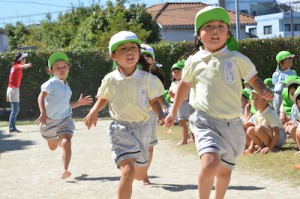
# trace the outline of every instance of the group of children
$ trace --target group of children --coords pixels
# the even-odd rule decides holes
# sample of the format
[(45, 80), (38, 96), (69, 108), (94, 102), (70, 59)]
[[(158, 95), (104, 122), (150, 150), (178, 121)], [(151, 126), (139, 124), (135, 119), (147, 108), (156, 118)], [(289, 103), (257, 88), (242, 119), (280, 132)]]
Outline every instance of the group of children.
[[(112, 121), (108, 130), (111, 151), (113, 160), (120, 171), (121, 176), (118, 188), (118, 198), (130, 198), (132, 193), (132, 186), (134, 179), (141, 180), (146, 184), (150, 183), (147, 177), (147, 172), (152, 159), (153, 147), (157, 142), (156, 129), (157, 123), (169, 127), (173, 125), (178, 113), (178, 118), (183, 129), (183, 141), (178, 145), (187, 143), (187, 120), (190, 124), (201, 163), (198, 178), (198, 193), (200, 199), (209, 199), (213, 186), (215, 186), (215, 198), (224, 198), (237, 157), (243, 152), (246, 139), (243, 123), (240, 117), (242, 104), (241, 100), (242, 92), (242, 79), (248, 82), (253, 89), (252, 94), (253, 103), (260, 115), (255, 120), (263, 119), (265, 109), (273, 114), (272, 109), (267, 108), (268, 103), (273, 97), (273, 93), (258, 76), (254, 64), (245, 56), (237, 51), (236, 42), (229, 30), (230, 24), (230, 19), (227, 11), (220, 7), (208, 6), (199, 11), (195, 18), (195, 48), (189, 55), (184, 64), (178, 63), (172, 67), (173, 81), (169, 94), (173, 99), (173, 104), (166, 118), (162, 110), (167, 108), (163, 98), (164, 88), (162, 83), (164, 76), (155, 66), (155, 56), (152, 48), (144, 44), (133, 32), (121, 31), (111, 37), (109, 44), (109, 50), (110, 56), (114, 63), (115, 69), (104, 77), (98, 90), (97, 100), (83, 121), (88, 129), (97, 124), (98, 114), (105, 106), (109, 104), (109, 111)], [(59, 52), (51, 55), (48, 61), (49, 71), (54, 77), (50, 79), (41, 86), (41, 92), (38, 98), (38, 104), (41, 112), (37, 121), (42, 135), (46, 139), (51, 150), (55, 150), (60, 145), (62, 149), (62, 162), (63, 166), (61, 178), (65, 179), (72, 174), (68, 169), (71, 157), (71, 140), (74, 130), (74, 124), (72, 120), (72, 108), (92, 104), (92, 97), (80, 95), (78, 102), (70, 103), (71, 90), (66, 81), (70, 68), (70, 63), (66, 54)], [(271, 150), (278, 142), (282, 126), (277, 125), (270, 128), (247, 127), (247, 134), (251, 140), (250, 146), (258, 146), (261, 152)], [(184, 108), (190, 105), (195, 111), (191, 114)], [(262, 139), (255, 131), (260, 129), (264, 131)], [(272, 136), (277, 139), (267, 139)]]
[[(300, 77), (297, 76), (295, 71), (291, 69), (293, 62), (294, 55), (287, 51), (281, 51), (276, 55), (277, 66), (276, 71), (273, 73), (272, 78), (266, 78), (264, 82), (266, 86), (273, 90), (274, 94), (274, 99), (271, 101), (266, 100), (259, 96), (256, 91), (248, 87), (247, 82), (244, 84), (245, 86), (242, 97), (242, 106), (243, 110), (241, 116), (244, 123), (244, 128), (246, 135), (246, 142), (244, 154), (260, 153), (265, 154), (269, 152), (279, 150), (286, 142), (287, 137), (295, 140), (298, 150), (300, 149), (300, 126), (298, 130), (300, 103), (300, 95), (300, 88), (298, 89), (300, 82)], [(295, 153), (299, 155), (299, 151)]]

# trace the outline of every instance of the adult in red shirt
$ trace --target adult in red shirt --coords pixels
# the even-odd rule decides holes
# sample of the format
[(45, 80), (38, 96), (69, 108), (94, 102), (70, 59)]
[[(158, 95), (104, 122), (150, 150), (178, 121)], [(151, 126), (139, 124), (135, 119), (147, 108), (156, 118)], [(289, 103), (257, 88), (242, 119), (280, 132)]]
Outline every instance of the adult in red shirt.
[(12, 133), (19, 133), (20, 131), (16, 128), (15, 124), (17, 116), (19, 112), (20, 108), (19, 103), (20, 105), (20, 87), (23, 75), (22, 70), (33, 66), (32, 65), (31, 63), (25, 63), (26, 61), (26, 57), (29, 55), (25, 53), (18, 53), (14, 58), (11, 67), (8, 86), (7, 91), (7, 101), (9, 101), (11, 105), (11, 111), (9, 119), (9, 132)]

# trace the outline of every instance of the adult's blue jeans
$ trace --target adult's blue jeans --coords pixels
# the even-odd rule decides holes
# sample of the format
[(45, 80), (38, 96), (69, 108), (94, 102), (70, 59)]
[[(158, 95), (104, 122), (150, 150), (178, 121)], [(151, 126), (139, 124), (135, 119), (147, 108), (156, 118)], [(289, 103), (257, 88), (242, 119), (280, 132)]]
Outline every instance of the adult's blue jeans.
[(10, 132), (17, 131), (15, 124), (17, 117), (18, 114), (20, 109), (20, 102), (11, 102), (11, 111), (9, 119), (9, 130)]

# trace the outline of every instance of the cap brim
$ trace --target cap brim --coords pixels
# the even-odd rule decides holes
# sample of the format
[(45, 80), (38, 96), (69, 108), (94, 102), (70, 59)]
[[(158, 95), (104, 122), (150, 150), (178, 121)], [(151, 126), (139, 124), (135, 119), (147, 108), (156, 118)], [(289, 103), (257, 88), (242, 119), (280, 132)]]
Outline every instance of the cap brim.
[(27, 57), (29, 55), (27, 53), (23, 53), (19, 59), (16, 61), (19, 61)]
[(58, 61), (64, 61), (68, 63), (69, 65), (69, 59), (67, 55), (63, 53), (55, 53), (51, 55), (48, 61), (48, 67), (51, 68), (54, 63)]
[(138, 39), (127, 39), (129, 40), (124, 40), (117, 42), (112, 45), (110, 49), (110, 53), (114, 52), (120, 45), (133, 42), (134, 43), (136, 43), (140, 46), (142, 43), (142, 41)]

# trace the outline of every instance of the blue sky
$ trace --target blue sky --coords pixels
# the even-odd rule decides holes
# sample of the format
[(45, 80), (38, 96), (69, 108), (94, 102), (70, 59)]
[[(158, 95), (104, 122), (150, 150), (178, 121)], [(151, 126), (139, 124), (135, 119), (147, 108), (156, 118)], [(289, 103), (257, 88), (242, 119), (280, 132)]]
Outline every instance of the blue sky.
[[(72, 5), (76, 7), (80, 5), (87, 6), (91, 5), (94, 2), (99, 2), (98, 0), (0, 0), (0, 27), (4, 27), (8, 23), (15, 24), (16, 21), (20, 21), (26, 25), (33, 24), (38, 24), (40, 20), (45, 18), (46, 13), (51, 13), (52, 17), (56, 18), (59, 13), (69, 11)], [(168, 2), (199, 2), (199, 0), (172, 0), (168, 1), (162, 0), (128, 0), (125, 2), (136, 3), (144, 3), (148, 6), (161, 3)], [(107, 1), (105, 0), (101, 0), (100, 5), (105, 6)], [(114, 0), (111, 2), (115, 2)]]

